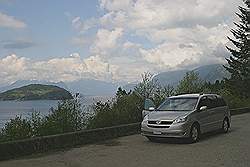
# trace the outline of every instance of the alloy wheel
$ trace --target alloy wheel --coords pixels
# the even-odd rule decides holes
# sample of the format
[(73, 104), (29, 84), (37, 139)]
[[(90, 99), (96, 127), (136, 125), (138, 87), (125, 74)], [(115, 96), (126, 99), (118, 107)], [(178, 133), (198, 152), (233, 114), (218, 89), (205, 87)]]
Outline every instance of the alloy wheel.
[(193, 125), (190, 133), (190, 139), (192, 143), (194, 143), (198, 141), (199, 139), (199, 134), (200, 136), (199, 130), (197, 125)]
[(226, 133), (228, 132), (229, 128), (229, 124), (227, 120), (228, 119), (224, 119), (223, 123), (223, 127), (221, 128), (223, 128), (223, 132)]

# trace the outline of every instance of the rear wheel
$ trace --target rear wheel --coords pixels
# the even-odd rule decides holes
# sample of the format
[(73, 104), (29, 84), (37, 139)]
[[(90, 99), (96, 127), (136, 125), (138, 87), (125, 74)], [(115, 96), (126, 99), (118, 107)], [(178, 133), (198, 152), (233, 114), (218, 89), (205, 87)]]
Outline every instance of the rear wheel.
[(190, 137), (189, 138), (191, 143), (193, 143), (198, 142), (200, 137), (200, 133), (199, 126), (196, 124), (194, 124), (191, 128), (190, 133)]
[(230, 125), (228, 120), (226, 117), (223, 121), (222, 127), (222, 131), (225, 133), (227, 133), (229, 130)]

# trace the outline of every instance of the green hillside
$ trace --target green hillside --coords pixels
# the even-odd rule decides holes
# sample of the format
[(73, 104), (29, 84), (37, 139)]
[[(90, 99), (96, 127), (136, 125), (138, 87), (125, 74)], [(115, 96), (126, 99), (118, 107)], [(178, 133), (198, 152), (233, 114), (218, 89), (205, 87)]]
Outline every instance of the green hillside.
[(32, 85), (29, 85), (14, 89), (6, 91), (7, 92), (0, 93), (0, 100), (56, 100), (71, 99), (72, 97), (72, 96), (69, 92), (62, 88), (56, 86), (48, 85), (34, 84), (30, 84)]

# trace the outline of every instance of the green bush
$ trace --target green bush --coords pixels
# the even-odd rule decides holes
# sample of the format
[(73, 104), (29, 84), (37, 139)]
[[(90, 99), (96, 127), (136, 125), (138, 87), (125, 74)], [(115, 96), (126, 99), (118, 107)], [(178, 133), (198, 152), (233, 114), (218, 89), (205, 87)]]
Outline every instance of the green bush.
[(103, 102), (98, 102), (93, 106), (94, 114), (90, 119), (87, 127), (90, 129), (103, 127), (107, 127), (117, 125), (125, 124), (129, 123), (140, 122), (142, 118), (141, 113), (143, 109), (143, 99), (137, 94), (133, 92), (127, 93), (124, 90), (118, 89), (118, 91), (115, 98), (111, 101)]
[(31, 125), (29, 120), (25, 119), (20, 116), (16, 116), (15, 118), (10, 120), (10, 121), (6, 123), (4, 128), (2, 129), (1, 136), (2, 141), (7, 141), (12, 140), (23, 139), (27, 138), (32, 137), (32, 130)]
[(86, 115), (82, 109), (80, 103), (75, 99), (71, 100), (65, 100), (58, 103), (58, 105), (57, 109), (51, 109), (51, 113), (43, 118), (42, 118), (38, 116), (33, 116), (32, 122), (32, 126), (36, 135), (39, 136), (49, 135), (75, 131), (82, 130), (85, 126), (86, 122), (86, 118), (85, 115)]
[(220, 94), (225, 100), (231, 109), (237, 108), (250, 107), (250, 98), (246, 99), (248, 98), (239, 97), (234, 94), (230, 91), (226, 89), (222, 89), (220, 90), (219, 90), (218, 94)]
[(51, 113), (47, 116), (42, 116), (37, 112), (33, 113), (30, 118), (22, 118), (20, 115), (6, 123), (4, 127), (0, 133), (0, 142), (3, 141), (15, 140), (34, 137), (40, 136), (51, 135), (68, 132), (71, 132), (81, 130), (85, 128), (87, 120), (87, 113), (84, 112), (80, 104), (76, 98), (75, 99), (67, 100), (60, 101), (56, 109), (51, 108)]

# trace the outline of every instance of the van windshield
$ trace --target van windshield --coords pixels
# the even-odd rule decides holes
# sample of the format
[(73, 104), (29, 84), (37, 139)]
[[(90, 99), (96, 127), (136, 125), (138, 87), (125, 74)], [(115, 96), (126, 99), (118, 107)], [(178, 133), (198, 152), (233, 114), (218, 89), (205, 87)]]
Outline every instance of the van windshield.
[(158, 108), (157, 110), (160, 111), (189, 111), (194, 110), (198, 100), (198, 98), (193, 98), (193, 97), (191, 98), (169, 98), (164, 101)]

